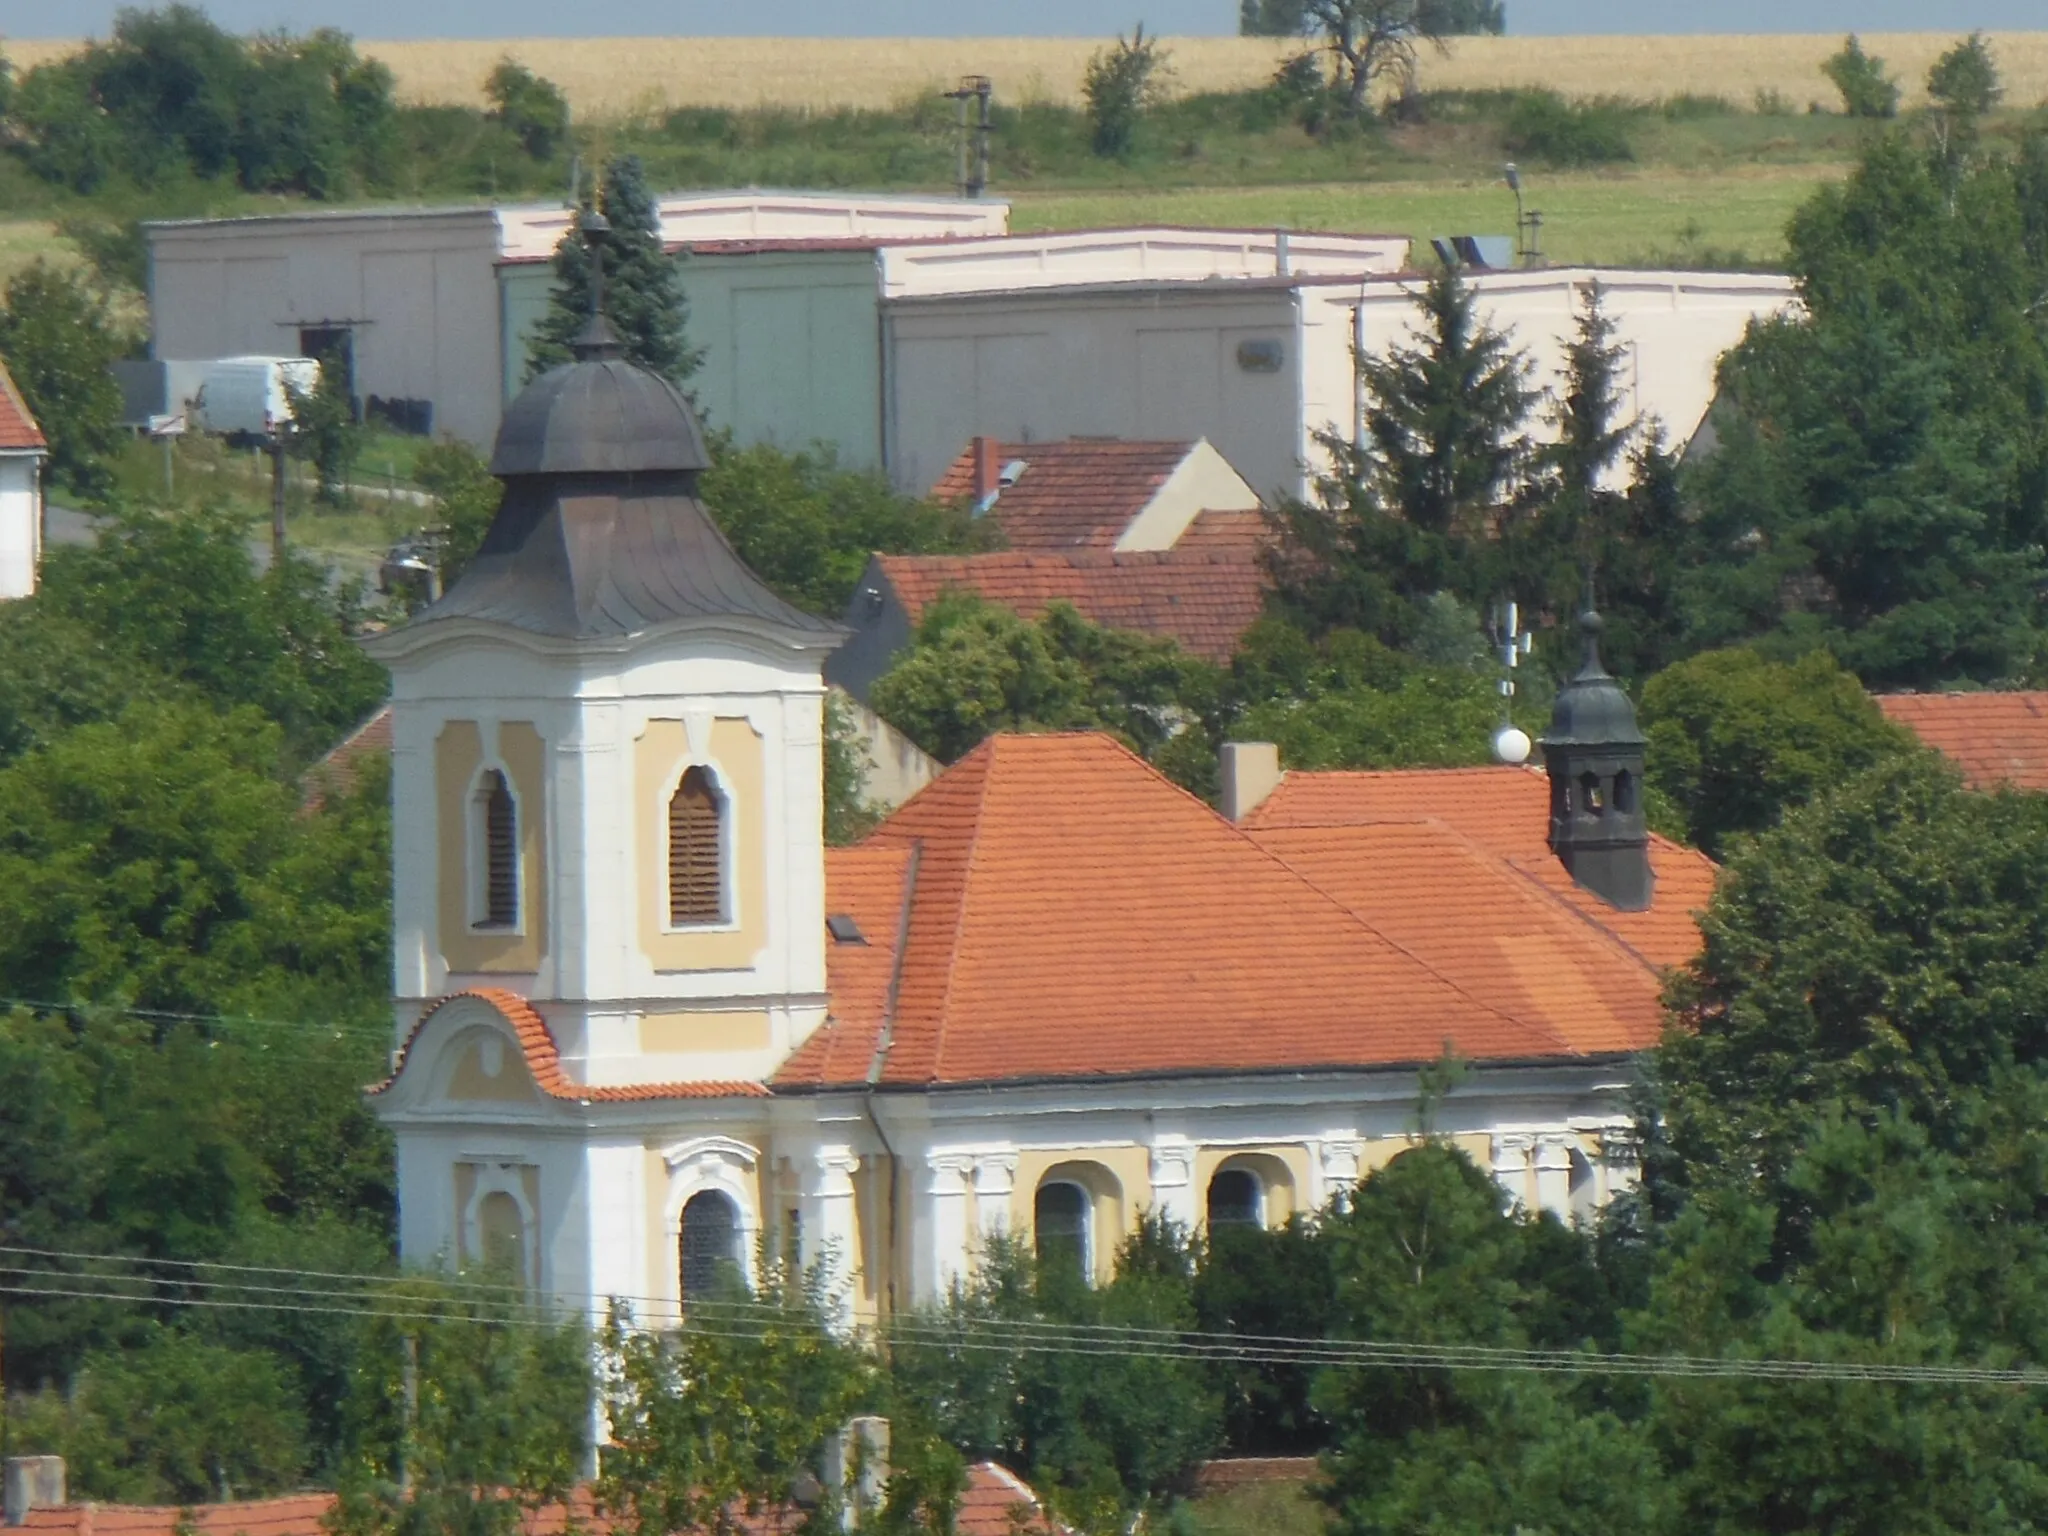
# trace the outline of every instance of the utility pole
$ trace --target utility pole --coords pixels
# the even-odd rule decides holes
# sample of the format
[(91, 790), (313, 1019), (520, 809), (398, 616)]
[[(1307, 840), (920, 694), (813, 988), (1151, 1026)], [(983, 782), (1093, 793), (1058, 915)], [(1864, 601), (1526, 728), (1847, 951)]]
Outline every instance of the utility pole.
[(271, 436), (270, 445), (272, 465), (271, 528), (272, 558), (273, 569), (281, 569), (285, 560), (286, 548), (286, 470), (287, 462), (286, 441), (282, 432)]

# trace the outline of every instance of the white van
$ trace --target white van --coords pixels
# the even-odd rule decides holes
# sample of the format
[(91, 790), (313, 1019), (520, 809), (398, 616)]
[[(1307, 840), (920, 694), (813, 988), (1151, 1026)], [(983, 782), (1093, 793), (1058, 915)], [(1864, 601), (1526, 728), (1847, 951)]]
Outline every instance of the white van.
[(314, 359), (299, 357), (241, 356), (207, 362), (195, 404), (201, 428), (211, 434), (241, 437), (272, 437), (292, 415), (287, 387), (309, 395), (319, 382), (320, 364)]

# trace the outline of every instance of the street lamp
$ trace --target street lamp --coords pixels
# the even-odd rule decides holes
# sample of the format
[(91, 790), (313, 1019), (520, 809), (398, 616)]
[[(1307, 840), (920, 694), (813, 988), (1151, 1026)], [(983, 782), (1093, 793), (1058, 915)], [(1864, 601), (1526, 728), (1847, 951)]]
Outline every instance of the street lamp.
[(1540, 237), (1543, 215), (1540, 210), (1525, 210), (1520, 176), (1516, 164), (1508, 161), (1503, 168), (1503, 179), (1515, 197), (1517, 210), (1516, 223), (1516, 252), (1518, 260), (1524, 265), (1533, 266), (1541, 262)]

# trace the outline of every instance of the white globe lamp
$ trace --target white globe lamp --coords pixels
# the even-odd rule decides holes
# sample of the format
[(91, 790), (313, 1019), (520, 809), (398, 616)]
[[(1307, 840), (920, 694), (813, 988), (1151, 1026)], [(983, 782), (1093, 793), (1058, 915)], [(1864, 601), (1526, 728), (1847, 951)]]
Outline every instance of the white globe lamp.
[(1492, 749), (1497, 760), (1504, 764), (1518, 765), (1527, 762), (1533, 749), (1532, 740), (1526, 732), (1511, 723), (1501, 727), (1492, 738)]

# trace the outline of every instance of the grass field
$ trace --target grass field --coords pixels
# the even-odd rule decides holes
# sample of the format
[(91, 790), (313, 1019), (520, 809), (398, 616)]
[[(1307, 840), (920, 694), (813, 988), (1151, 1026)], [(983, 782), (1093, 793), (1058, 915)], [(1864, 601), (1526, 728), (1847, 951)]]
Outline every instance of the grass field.
[(1324, 1536), (1329, 1527), (1323, 1508), (1308, 1497), (1301, 1483), (1289, 1481), (1258, 1482), (1190, 1501), (1177, 1509), (1176, 1527), (1194, 1536)]
[[(819, 39), (651, 37), (363, 42), (362, 49), (392, 66), (403, 98), (424, 102), (479, 103), (482, 80), (499, 58), (510, 55), (564, 87), (578, 115), (620, 118), (681, 106), (885, 106), (942, 89), (962, 74), (990, 74), (1002, 99), (1076, 102), (1084, 64), (1105, 38)], [(1574, 96), (1660, 99), (1688, 93), (1721, 96), (1747, 108), (1761, 92), (1775, 92), (1796, 112), (1815, 101), (1834, 107), (1835, 93), (1817, 71), (1842, 40), (1830, 34), (1625, 37), (1510, 37), (1461, 39), (1446, 55), (1425, 54), (1422, 84), (1431, 90), (1543, 85)], [(1182, 91), (1232, 90), (1262, 83), (1294, 44), (1264, 39), (1169, 38), (1176, 85)], [(1991, 35), (2012, 105), (2030, 106), (2048, 97), (2048, 31)], [(1908, 106), (1922, 99), (1926, 69), (1956, 38), (1952, 31), (1865, 35), (1864, 42), (1902, 83)], [(5, 48), (19, 70), (71, 50), (72, 43), (14, 41)]]
[[(1545, 213), (1544, 250), (1557, 263), (1775, 265), (1783, 258), (1783, 230), (1789, 214), (1820, 183), (1841, 173), (1835, 167), (1805, 166), (1750, 173), (1683, 175), (1667, 172), (1546, 176), (1528, 186), (1529, 202)], [(1448, 233), (1512, 233), (1513, 199), (1501, 183), (1473, 181), (1397, 181), (1361, 184), (1033, 193), (1014, 195), (1012, 225), (1018, 232), (1129, 223), (1197, 224), (1397, 233), (1420, 239)]]

